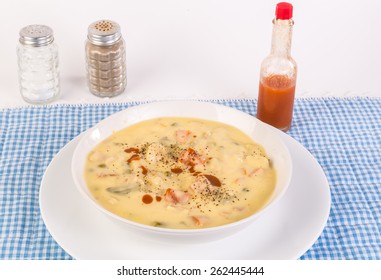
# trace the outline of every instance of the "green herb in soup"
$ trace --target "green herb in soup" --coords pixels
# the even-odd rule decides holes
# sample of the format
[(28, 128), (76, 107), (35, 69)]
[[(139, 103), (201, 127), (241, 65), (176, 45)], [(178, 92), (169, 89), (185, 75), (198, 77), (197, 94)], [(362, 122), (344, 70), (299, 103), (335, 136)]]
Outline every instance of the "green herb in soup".
[(147, 225), (158, 227), (190, 229), (212, 227), (231, 223), (249, 216), (261, 209), (268, 201), (275, 188), (276, 174), (263, 148), (241, 131), (231, 126), (217, 122), (191, 118), (168, 118), (153, 119), (141, 122), (116, 132), (93, 149), (88, 156), (85, 169), (85, 179), (92, 194), (104, 208), (124, 218)]

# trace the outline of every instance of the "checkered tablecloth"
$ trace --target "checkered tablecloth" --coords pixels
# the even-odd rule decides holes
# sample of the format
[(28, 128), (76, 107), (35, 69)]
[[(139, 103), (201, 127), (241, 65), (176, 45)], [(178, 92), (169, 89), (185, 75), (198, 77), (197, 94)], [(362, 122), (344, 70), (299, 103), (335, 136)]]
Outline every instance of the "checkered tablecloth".
[[(293, 124), (289, 134), (307, 148), (318, 161), (326, 174), (332, 194), (332, 208), (327, 224), (320, 237), (316, 242), (300, 259), (381, 259), (381, 98), (368, 98), (326, 98), (296, 99)], [(62, 105), (5, 109), (0, 110), (0, 259), (72, 259), (55, 241), (45, 227), (39, 211), (38, 193), (42, 177), (47, 166), (58, 151), (77, 135), (111, 114), (140, 103), (128, 103), (124, 104), (78, 105)], [(256, 100), (217, 100), (213, 102), (229, 106), (254, 115), (256, 110)]]

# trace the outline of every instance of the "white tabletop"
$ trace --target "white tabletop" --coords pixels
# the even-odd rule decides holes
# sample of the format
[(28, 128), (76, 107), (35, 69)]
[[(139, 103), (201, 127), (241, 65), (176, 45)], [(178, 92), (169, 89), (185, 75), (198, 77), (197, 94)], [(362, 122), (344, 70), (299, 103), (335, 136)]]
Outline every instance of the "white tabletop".
[[(0, 51), (0, 108), (29, 105), (21, 98), (18, 87), (16, 50), (19, 29), (30, 24), (44, 24), (52, 27), (59, 50), (61, 74), (61, 98), (54, 103), (88, 103), (175, 99), (205, 99), (256, 98), (257, 94), (260, 63), (270, 50), (272, 22), (277, 1), (259, 0), (117, 0), (108, 1), (92, 0), (77, 1), (39, 0), (28, 1), (18, 0), (7, 1), (2, 0), (0, 20), (2, 28), (2, 37)], [(355, 1), (333, 0), (308, 1), (296, 0), (291, 2), (294, 6), (294, 27), (292, 54), (298, 65), (297, 96), (381, 96), (381, 43), (379, 14), (381, 10), (381, 2), (369, 0)], [(88, 91), (85, 80), (85, 67), (84, 44), (89, 24), (100, 19), (109, 19), (120, 23), (127, 47), (127, 66), (128, 86), (124, 93), (112, 99), (104, 99), (93, 96)]]

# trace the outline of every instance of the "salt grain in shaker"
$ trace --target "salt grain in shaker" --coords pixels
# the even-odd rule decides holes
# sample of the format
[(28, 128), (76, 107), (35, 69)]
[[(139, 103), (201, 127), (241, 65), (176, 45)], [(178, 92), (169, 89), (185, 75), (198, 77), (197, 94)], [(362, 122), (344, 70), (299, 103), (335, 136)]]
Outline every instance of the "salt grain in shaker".
[(112, 97), (122, 93), (125, 89), (127, 83), (126, 72), (126, 65), (125, 44), (121, 34), (120, 26), (115, 22), (108, 20), (101, 20), (93, 23), (88, 27), (88, 38), (85, 45), (87, 68), (87, 81), (90, 92), (99, 97)]
[(60, 90), (59, 77), (58, 48), (54, 41), (53, 32), (50, 27), (43, 25), (28, 25), (20, 30), (19, 44), (17, 48), (19, 79), (20, 92), (24, 100), (30, 103), (37, 104), (42, 104), (50, 102), (56, 99), (59, 95)]

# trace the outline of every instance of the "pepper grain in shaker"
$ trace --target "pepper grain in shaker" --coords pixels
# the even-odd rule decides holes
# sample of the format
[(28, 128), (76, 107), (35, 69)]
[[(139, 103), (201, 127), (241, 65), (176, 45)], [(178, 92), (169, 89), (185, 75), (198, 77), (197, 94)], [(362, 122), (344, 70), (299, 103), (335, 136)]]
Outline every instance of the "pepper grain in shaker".
[(126, 72), (126, 64), (125, 43), (122, 37), (120, 26), (115, 22), (108, 20), (102, 20), (92, 23), (88, 28), (88, 38), (85, 49), (86, 51), (87, 75), (87, 82), (90, 92), (99, 97), (112, 97), (121, 94), (125, 89), (127, 83)]

